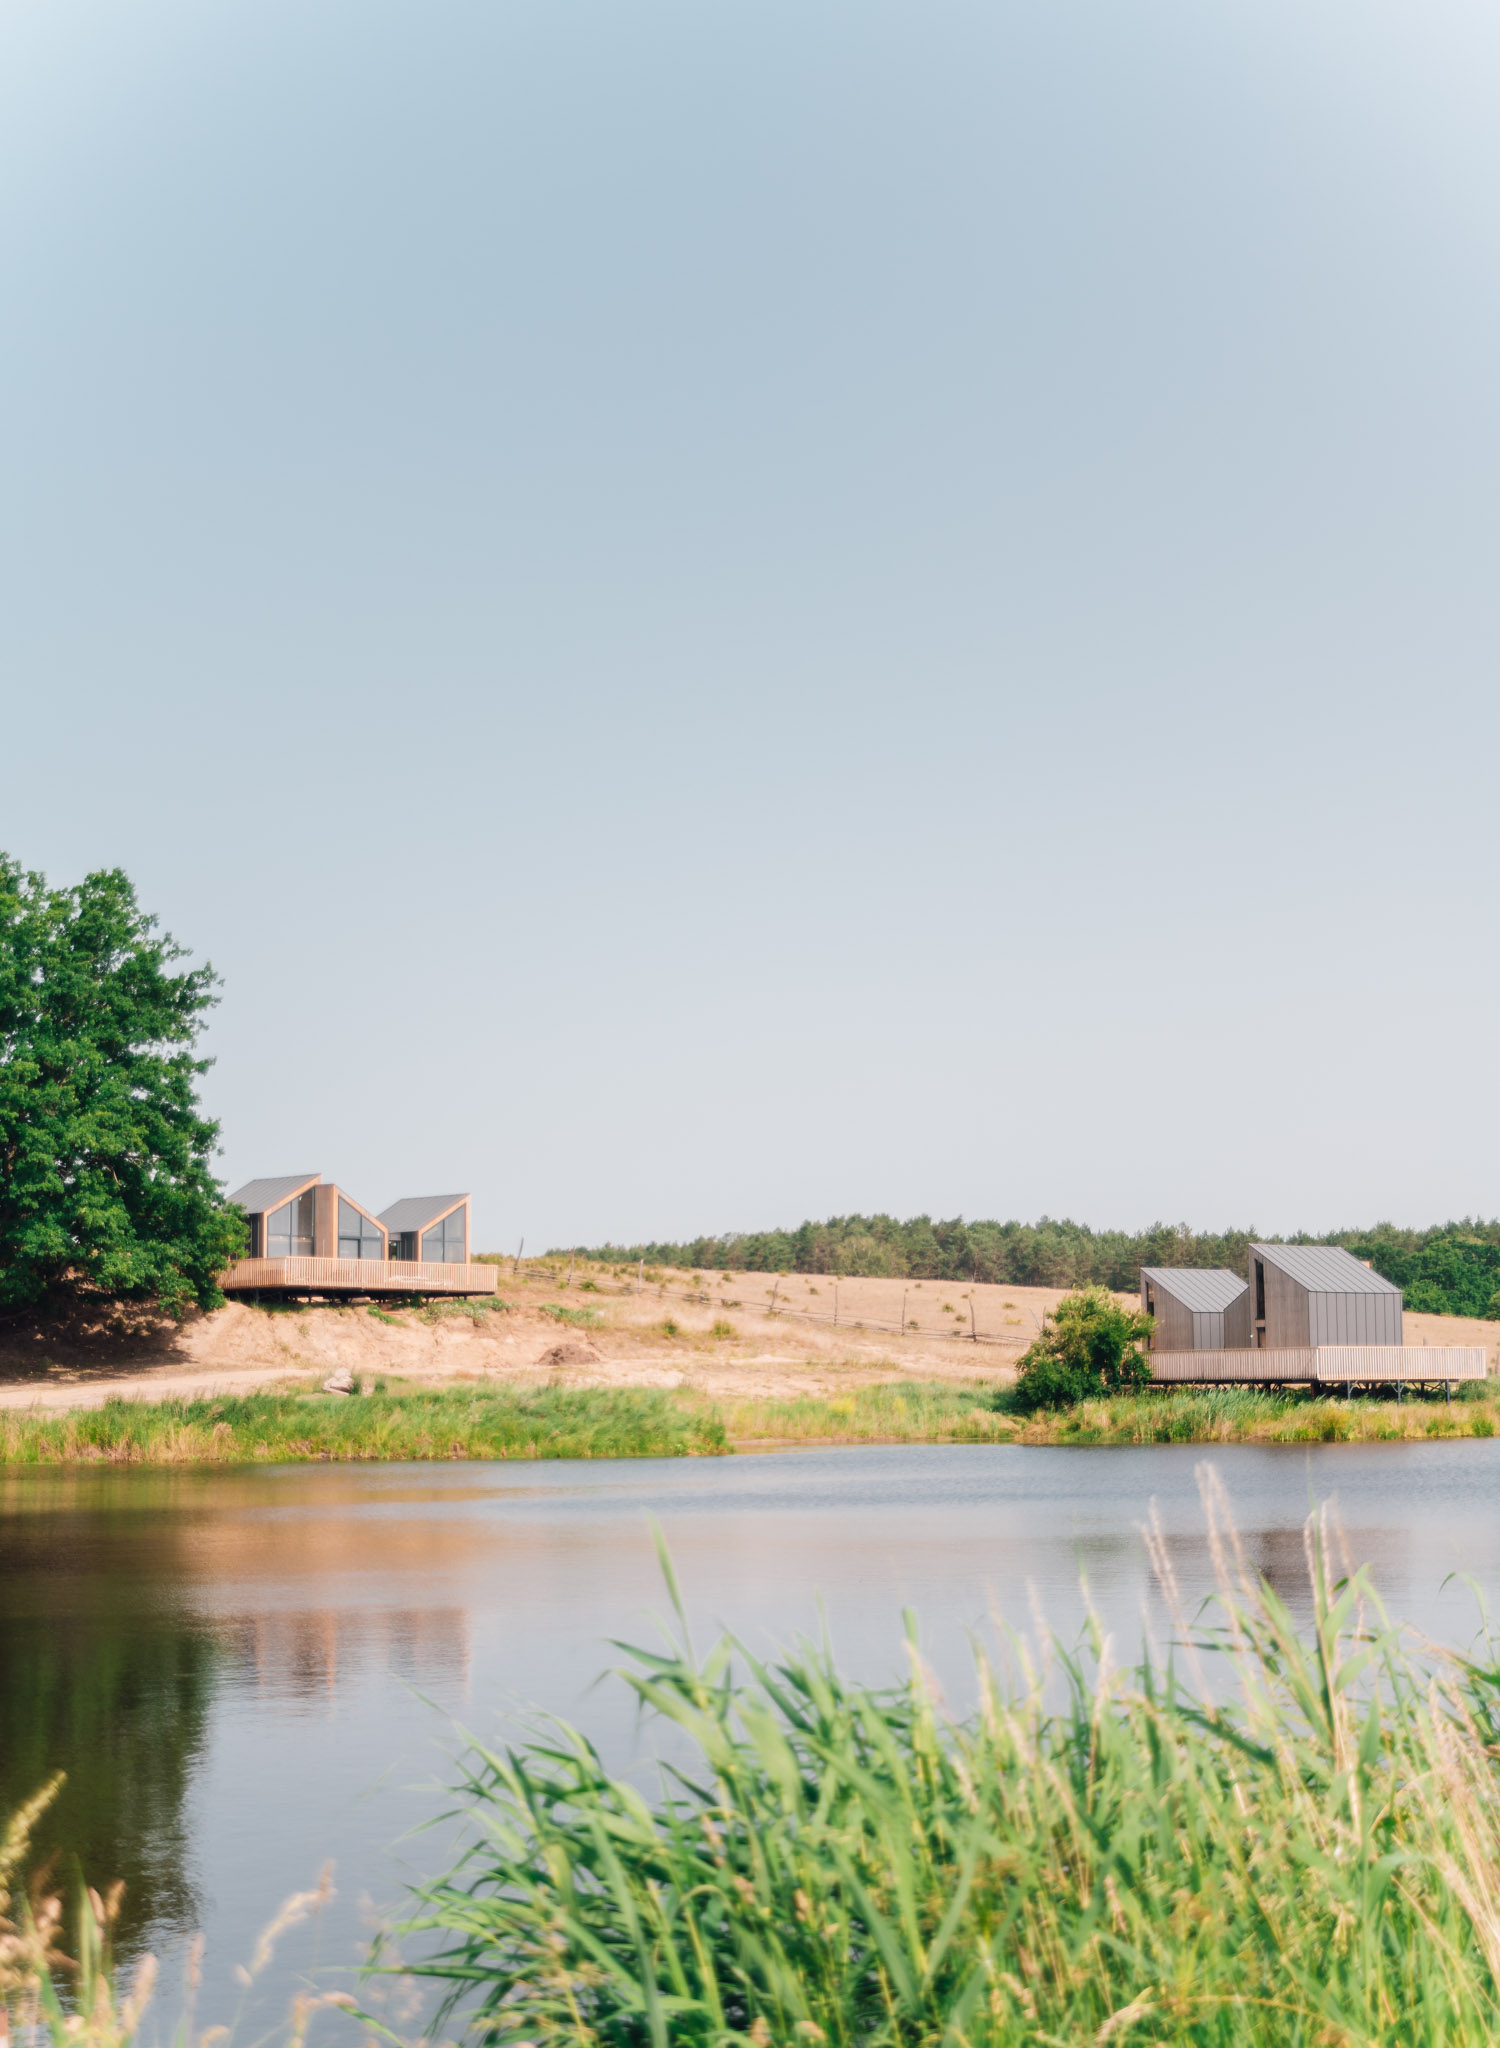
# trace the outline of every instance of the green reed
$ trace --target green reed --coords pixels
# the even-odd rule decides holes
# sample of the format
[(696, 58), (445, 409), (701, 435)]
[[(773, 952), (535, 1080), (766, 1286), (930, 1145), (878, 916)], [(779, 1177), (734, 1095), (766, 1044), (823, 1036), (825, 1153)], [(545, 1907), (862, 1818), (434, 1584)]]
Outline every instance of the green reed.
[(1494, 1436), (1500, 1423), (1493, 1381), (1465, 1390), (1466, 1399), (1355, 1400), (1240, 1388), (1163, 1389), (1032, 1415), (1017, 1412), (1007, 1386), (919, 1381), (878, 1381), (824, 1396), (703, 1395), (693, 1389), (461, 1386), (418, 1388), (377, 1378), (366, 1394), (346, 1398), (302, 1391), (157, 1401), (121, 1397), (93, 1410), (0, 1410), (0, 1464), (90, 1461), (173, 1463), (321, 1459), (640, 1457), (724, 1454), (734, 1445), (901, 1442), (1050, 1445), (1360, 1442)]
[(826, 1396), (723, 1395), (718, 1402), (730, 1440), (781, 1442), (874, 1442), (1003, 1441), (1013, 1434), (1013, 1425), (996, 1411), (997, 1390), (984, 1385), (906, 1380), (861, 1385)]
[[(1433, 1438), (1494, 1436), (1500, 1414), (1495, 1380), (1457, 1385), (1452, 1398), (1409, 1390), (1402, 1397), (1351, 1397), (1304, 1388), (1162, 1387), (1135, 1394), (1082, 1402), (1068, 1409), (1017, 1419), (1013, 1439), (1030, 1443), (1114, 1444), (1259, 1442), (1278, 1443), (1413, 1441)], [(1009, 1396), (1003, 1389), (994, 1398), (997, 1409), (1005, 1411)]]
[(357, 1460), (655, 1457), (722, 1454), (727, 1448), (722, 1423), (711, 1408), (675, 1402), (664, 1389), (489, 1388), (466, 1386), (441, 1389), (397, 1389), (354, 1396), (271, 1393), (151, 1402), (116, 1398), (100, 1407), (57, 1412), (34, 1409), (0, 1412), (0, 1464), (109, 1461), (168, 1464)]
[(473, 1750), (461, 1787), (471, 1845), (445, 1879), (418, 1887), (401, 1937), (421, 1945), (404, 1967), (445, 1987), (447, 2025), (479, 2042), (706, 2048), (834, 2043), (865, 2048), (1001, 2048), (1001, 2044), (1189, 2043), (1211, 2048), (1490, 2043), (1500, 2035), (1500, 1678), (1492, 1652), (1477, 1660), (1417, 1652), (1383, 1617), (1362, 1574), (1336, 1579), (1325, 1530), (1309, 1529), (1315, 1625), (1301, 1635), (1278, 1597), (1247, 1570), (1210, 1479), (1206, 1498), (1222, 1586), (1214, 1625), (1179, 1623), (1180, 1650), (1122, 1670), (1095, 1629), (1076, 1652), (1014, 1645), (1010, 1678), (980, 1660), (978, 1713), (950, 1719), (912, 1644), (908, 1682), (877, 1691), (844, 1679), (827, 1648), (802, 1646), (768, 1664), (726, 1639), (700, 1661), (686, 1642), (662, 1655), (632, 1649), (623, 1675), (643, 1707), (677, 1726), (695, 1754), (652, 1798), (608, 1771), (583, 1735), (554, 1723), (514, 1751)]

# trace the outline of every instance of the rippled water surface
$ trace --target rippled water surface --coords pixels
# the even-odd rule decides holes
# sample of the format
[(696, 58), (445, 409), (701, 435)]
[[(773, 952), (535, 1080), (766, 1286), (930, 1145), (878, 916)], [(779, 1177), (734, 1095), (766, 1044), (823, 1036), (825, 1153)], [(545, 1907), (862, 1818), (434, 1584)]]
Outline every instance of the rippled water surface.
[[(1167, 1624), (1139, 1531), (1155, 1501), (1188, 1599), (1212, 1588), (1195, 1472), (1205, 1454), (1187, 1447), (1052, 1449), (965, 1446), (852, 1449), (725, 1460), (0, 1474), (0, 1813), (58, 1768), (69, 1773), (52, 1840), (79, 1855), (90, 1877), (128, 1880), (128, 1945), (172, 1949), (196, 1927), (209, 1941), (202, 2020), (231, 2015), (231, 1972), (282, 1898), (334, 1861), (338, 1897), (317, 1928), (289, 1936), (256, 1998), (281, 2003), (297, 1974), (352, 1963), (374, 1915), (398, 1898), (404, 1873), (441, 1861), (441, 1836), (409, 1831), (438, 1811), (460, 1725), (490, 1739), (533, 1706), (585, 1725), (614, 1761), (646, 1773), (653, 1740), (618, 1683), (593, 1684), (614, 1657), (609, 1638), (650, 1641), (667, 1604), (650, 1536), (654, 1515), (672, 1549), (695, 1631), (728, 1625), (756, 1649), (827, 1622), (846, 1668), (877, 1680), (899, 1672), (902, 1607), (917, 1608), (927, 1653), (955, 1704), (967, 1699), (971, 1638), (1001, 1620), (1029, 1629), (1036, 1606), (1065, 1633), (1079, 1625), (1081, 1575), (1124, 1657)], [(1351, 1554), (1371, 1564), (1390, 1610), (1449, 1640), (1469, 1640), (1476, 1626), (1476, 1593), (1500, 1590), (1500, 1441), (1231, 1450), (1212, 1454), (1253, 1561), (1300, 1611), (1307, 1607), (1302, 1528), (1312, 1499), (1334, 1500)]]

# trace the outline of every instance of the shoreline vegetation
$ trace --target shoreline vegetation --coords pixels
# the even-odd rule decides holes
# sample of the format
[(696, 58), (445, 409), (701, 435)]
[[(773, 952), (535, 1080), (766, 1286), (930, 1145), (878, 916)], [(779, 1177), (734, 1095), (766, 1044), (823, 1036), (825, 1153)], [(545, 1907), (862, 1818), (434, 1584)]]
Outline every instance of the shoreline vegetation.
[(900, 1381), (863, 1386), (830, 1396), (709, 1398), (690, 1390), (477, 1386), (430, 1388), (378, 1380), (353, 1397), (306, 1390), (156, 1401), (123, 1397), (89, 1409), (0, 1411), (0, 1466), (95, 1464), (220, 1465), (301, 1462), (461, 1461), (713, 1456), (755, 1450), (912, 1443), (1052, 1446), (1362, 1443), (1493, 1437), (1500, 1433), (1500, 1379), (1463, 1386), (1460, 1398), (1349, 1399), (1296, 1390), (1169, 1388), (1088, 1400), (1054, 1410), (1025, 1414), (1009, 1385)]
[(692, 2048), (840, 2043), (852, 2048), (1019, 2048), (1022, 2043), (1317, 2048), (1395, 2040), (1468, 2047), (1500, 2035), (1500, 1692), (1493, 1639), (1472, 1658), (1420, 1651), (1384, 1618), (1364, 1572), (1338, 1578), (1327, 1519), (1308, 1525), (1313, 1626), (1300, 1631), (1276, 1593), (1252, 1573), (1212, 1479), (1204, 1494), (1221, 1591), (1210, 1612), (1188, 1620), (1161, 1540), (1151, 1546), (1183, 1649), (1121, 1668), (1097, 1623), (1075, 1648), (1044, 1635), (999, 1672), (978, 1656), (978, 1711), (956, 1720), (924, 1666), (909, 1616), (910, 1677), (879, 1691), (851, 1681), (825, 1641), (762, 1660), (730, 1638), (697, 1659), (674, 1584), (681, 1643), (666, 1655), (627, 1647), (622, 1677), (646, 1714), (678, 1729), (696, 1754), (650, 1797), (632, 1778), (614, 1779), (584, 1735), (553, 1722), (517, 1748), (471, 1751), (460, 1791), (468, 1846), (445, 1878), (413, 1887), (413, 1910), (392, 1936), (422, 1943), (411, 1973), (448, 1992), (434, 2032), (504, 2048), (638, 2041)]
[[(643, 1721), (671, 1729), (690, 1755), (652, 1786), (614, 1775), (585, 1733), (540, 1717), (515, 1744), (466, 1751), (450, 1799), (461, 1833), (448, 1871), (411, 1885), (398, 1918), (377, 1932), (358, 1990), (297, 1990), (287, 2039), (301, 2045), (319, 2007), (324, 2042), (404, 2038), (367, 2012), (388, 1979), (428, 1989), (439, 2003), (422, 2036), (480, 2048), (597, 2048), (600, 2043), (759, 2048), (1015, 2048), (1039, 2043), (1204, 2048), (1316, 2048), (1395, 2041), (1472, 2048), (1500, 2037), (1500, 1643), (1489, 1634), (1466, 1656), (1429, 1645), (1387, 1620), (1364, 1569), (1344, 1578), (1326, 1511), (1308, 1521), (1309, 1624), (1251, 1569), (1212, 1474), (1201, 1481), (1218, 1597), (1190, 1617), (1159, 1532), (1148, 1535), (1175, 1647), (1122, 1666), (1096, 1620), (1073, 1645), (1042, 1630), (997, 1665), (976, 1649), (976, 1708), (955, 1717), (929, 1674), (909, 1615), (907, 1676), (882, 1688), (852, 1680), (824, 1640), (761, 1657), (727, 1636), (698, 1658), (666, 1553), (676, 1638), (646, 1651), (626, 1644), (614, 1677), (632, 1690)], [(157, 1963), (147, 1954), (127, 1980), (109, 1954), (119, 1891), (81, 1891), (70, 1960), (63, 1898), (27, 1888), (29, 1835), (57, 1780), (0, 1827), (0, 2017), (32, 2048), (127, 2048), (144, 2037)], [(319, 1903), (323, 1892), (294, 1895), (260, 1938), (254, 1971), (284, 1928)], [(188, 2012), (202, 1952), (195, 1946), (184, 1992)]]

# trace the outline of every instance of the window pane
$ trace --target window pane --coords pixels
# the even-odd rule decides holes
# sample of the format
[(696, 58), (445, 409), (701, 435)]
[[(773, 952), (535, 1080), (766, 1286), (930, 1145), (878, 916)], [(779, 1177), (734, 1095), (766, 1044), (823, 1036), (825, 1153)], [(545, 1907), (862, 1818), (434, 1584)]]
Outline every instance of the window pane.
[(356, 1209), (340, 1195), (338, 1203), (338, 1233), (341, 1241), (348, 1238), (358, 1239), (361, 1235), (364, 1220)]
[(435, 1263), (462, 1263), (464, 1258), (464, 1214), (460, 1211), (429, 1228), (422, 1235), (421, 1259)]
[(273, 1212), (266, 1218), (266, 1256), (276, 1258), (312, 1256), (314, 1246), (315, 1191), (310, 1190), (303, 1195), (296, 1197)]

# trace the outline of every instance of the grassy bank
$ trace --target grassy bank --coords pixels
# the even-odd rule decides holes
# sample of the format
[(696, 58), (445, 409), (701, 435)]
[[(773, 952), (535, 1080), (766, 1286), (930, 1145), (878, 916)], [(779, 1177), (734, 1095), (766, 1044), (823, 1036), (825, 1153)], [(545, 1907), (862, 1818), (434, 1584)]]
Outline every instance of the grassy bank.
[(1122, 1672), (1095, 1641), (1076, 1657), (1045, 1647), (1030, 1676), (1009, 1683), (980, 1667), (980, 1712), (956, 1723), (922, 1678), (879, 1693), (848, 1681), (828, 1655), (803, 1648), (768, 1667), (729, 1643), (698, 1661), (641, 1652), (625, 1676), (643, 1704), (685, 1732), (697, 1755), (649, 1802), (636, 1783), (612, 1779), (584, 1737), (556, 1727), (521, 1749), (474, 1755), (465, 1791), (474, 1846), (442, 1882), (420, 1887), (406, 1931), (423, 1946), (416, 1973), (448, 1985), (462, 2019), (437, 2031), (489, 2044), (635, 2042), (685, 2048), (833, 2043), (865, 2048), (1007, 2048), (1012, 2044), (1187, 2043), (1203, 2048), (1348, 2048), (1396, 2041), (1464, 2048), (1500, 2038), (1500, 1678), (1494, 1663), (1413, 1656), (1360, 1584), (1333, 1586), (1315, 1544), (1315, 1633), (1300, 1639), (1274, 1594), (1249, 1582), (1222, 1522), (1216, 1532), (1224, 1579), (1217, 1683), (1190, 1656)]
[(1174, 1389), (1080, 1404), (1064, 1411), (1017, 1419), (1011, 1440), (1032, 1443), (1067, 1444), (1395, 1442), (1464, 1437), (1488, 1438), (1500, 1432), (1500, 1383), (1490, 1381), (1465, 1388), (1463, 1399), (1414, 1397), (1384, 1400), (1329, 1398), (1294, 1389), (1283, 1392), (1241, 1388)]
[(1487, 1437), (1500, 1433), (1500, 1382), (1465, 1388), (1466, 1399), (1347, 1400), (1315, 1397), (1297, 1389), (1284, 1392), (1230, 1388), (1173, 1389), (1092, 1402), (1029, 1416), (1017, 1409), (1011, 1389), (936, 1383), (896, 1382), (860, 1388), (827, 1399), (725, 1399), (718, 1406), (732, 1443), (1003, 1442), (1037, 1445), (1425, 1440), (1436, 1437)]
[(379, 1460), (588, 1458), (717, 1455), (728, 1449), (720, 1420), (706, 1405), (689, 1406), (658, 1390), (547, 1389), (465, 1389), (398, 1389), (354, 1397), (282, 1393), (151, 1403), (114, 1399), (100, 1408), (53, 1413), (34, 1410), (0, 1412), (0, 1463), (133, 1462), (160, 1464)]
[(387, 1388), (357, 1397), (288, 1393), (156, 1402), (119, 1399), (93, 1410), (0, 1410), (0, 1464), (83, 1462), (197, 1463), (720, 1455), (732, 1449), (889, 1443), (1064, 1445), (1387, 1442), (1500, 1434), (1496, 1382), (1470, 1389), (1466, 1400), (1353, 1401), (1242, 1389), (1177, 1390), (1099, 1401), (1028, 1417), (1016, 1409), (1010, 1389), (936, 1382), (888, 1382), (825, 1397), (730, 1397), (714, 1402), (689, 1390), (554, 1388)]
[(722, 1397), (716, 1405), (731, 1443), (804, 1445), (909, 1442), (983, 1442), (1008, 1440), (1015, 1432), (1013, 1420), (995, 1409), (993, 1388), (933, 1382), (902, 1381), (862, 1386), (828, 1397)]

